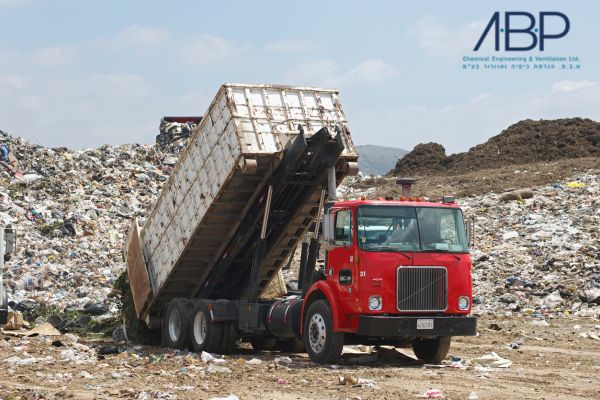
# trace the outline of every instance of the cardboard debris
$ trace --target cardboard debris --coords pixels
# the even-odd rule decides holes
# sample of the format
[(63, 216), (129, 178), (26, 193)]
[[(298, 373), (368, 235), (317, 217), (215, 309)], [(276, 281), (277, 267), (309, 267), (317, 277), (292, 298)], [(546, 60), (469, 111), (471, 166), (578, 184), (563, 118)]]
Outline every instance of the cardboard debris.
[(17, 330), (7, 331), (3, 332), (7, 335), (12, 336), (28, 337), (41, 335), (44, 336), (59, 336), (62, 334), (49, 323), (43, 323), (30, 330), (24, 331), (26, 330)]
[(8, 311), (7, 323), (3, 325), (0, 325), (0, 328), (4, 330), (19, 330), (24, 327), (28, 327), (29, 325), (27, 321), (24, 321), (22, 313), (18, 311)]
[(61, 334), (62, 333), (55, 328), (51, 324), (46, 322), (41, 324), (30, 330), (26, 333), (26, 336), (40, 335), (47, 336), (60, 336)]

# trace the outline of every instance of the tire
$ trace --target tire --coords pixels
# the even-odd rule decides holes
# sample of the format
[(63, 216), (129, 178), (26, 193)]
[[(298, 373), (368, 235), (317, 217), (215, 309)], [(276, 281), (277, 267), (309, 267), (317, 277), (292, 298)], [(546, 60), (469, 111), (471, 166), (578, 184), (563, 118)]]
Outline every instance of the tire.
[(303, 335), (306, 351), (312, 360), (319, 363), (332, 364), (336, 362), (341, 355), (344, 342), (344, 333), (338, 333), (333, 331), (333, 318), (328, 303), (323, 300), (318, 300), (310, 305), (305, 317), (303, 328)]
[(233, 322), (225, 322), (218, 324), (222, 327), (221, 341), (218, 353), (221, 354), (231, 354), (236, 347), (236, 343), (238, 336), (236, 332), (235, 325)]
[(162, 333), (163, 342), (167, 347), (177, 349), (184, 349), (189, 348), (190, 342), (189, 328), (191, 319), (192, 309), (192, 304), (188, 299), (177, 298), (170, 301), (166, 309), (165, 318), (163, 322)]
[(254, 350), (261, 351), (271, 351), (276, 350), (278, 343), (276, 338), (270, 337), (264, 337), (260, 336), (258, 337), (253, 337), (250, 342)]
[(222, 323), (216, 323), (210, 320), (210, 313), (207, 301), (199, 300), (194, 304), (190, 319), (189, 334), (192, 348), (194, 352), (200, 353), (204, 351), (211, 353), (217, 353), (221, 355)]
[(418, 338), (413, 341), (412, 346), (415, 355), (418, 359), (428, 363), (436, 364), (445, 359), (449, 351), (451, 343), (451, 337), (447, 336), (439, 337), (432, 339), (426, 339)]
[(301, 353), (305, 351), (304, 343), (302, 340), (293, 338), (295, 339), (281, 340), (278, 341), (278, 347), (282, 352), (289, 353)]

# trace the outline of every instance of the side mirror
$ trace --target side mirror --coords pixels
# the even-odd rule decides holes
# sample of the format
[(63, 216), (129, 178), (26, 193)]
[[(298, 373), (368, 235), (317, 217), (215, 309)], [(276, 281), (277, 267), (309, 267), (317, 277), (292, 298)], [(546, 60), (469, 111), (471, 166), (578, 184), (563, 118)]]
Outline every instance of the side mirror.
[(474, 216), (470, 216), (464, 221), (467, 239), (467, 243), (469, 247), (473, 247), (475, 243), (475, 218)]
[(336, 225), (336, 220), (338, 217), (338, 213), (344, 211), (349, 213), (350, 209), (335, 209), (329, 208), (323, 216), (323, 245), (328, 250), (337, 247), (346, 247), (350, 246), (352, 239), (351, 217), (349, 217), (347, 230), (345, 226), (340, 229)]
[(335, 247), (334, 242), (335, 213), (333, 209), (328, 209), (323, 215), (322, 233), (323, 241), (323, 246), (328, 249)]

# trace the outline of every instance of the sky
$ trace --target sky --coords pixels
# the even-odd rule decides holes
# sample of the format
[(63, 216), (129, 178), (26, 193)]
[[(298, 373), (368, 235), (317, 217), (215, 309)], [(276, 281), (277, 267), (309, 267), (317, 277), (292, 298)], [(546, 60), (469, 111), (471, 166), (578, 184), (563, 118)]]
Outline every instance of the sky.
[[(284, 84), (338, 88), (355, 145), (372, 144), (410, 149), (419, 143), (435, 141), (444, 145), (448, 153), (460, 152), (485, 141), (521, 119), (583, 117), (600, 120), (600, 54), (598, 50), (600, 2), (594, 1), (394, 1), (284, 1), (238, 2), (158, 1), (0, 0), (0, 129), (49, 147), (89, 148), (104, 144), (153, 143), (162, 115), (202, 115), (221, 84), (227, 82)], [(541, 11), (559, 11), (568, 16), (571, 26), (566, 37), (546, 41), (546, 51), (494, 52), (492, 38), (488, 38), (478, 53), (472, 50), (495, 11), (526, 11), (536, 15)], [(494, 56), (577, 56), (581, 67), (576, 70), (463, 70), (463, 56)], [(561, 30), (560, 22), (550, 19), (546, 28)]]

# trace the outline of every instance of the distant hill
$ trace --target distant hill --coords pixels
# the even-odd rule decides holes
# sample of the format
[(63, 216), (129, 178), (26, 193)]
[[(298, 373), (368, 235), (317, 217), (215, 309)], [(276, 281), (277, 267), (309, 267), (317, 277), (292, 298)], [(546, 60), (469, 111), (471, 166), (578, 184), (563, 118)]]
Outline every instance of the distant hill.
[(393, 169), (399, 159), (409, 152), (406, 150), (392, 147), (372, 145), (355, 146), (360, 156), (359, 161), (359, 167), (362, 174), (367, 175), (383, 175)]
[(589, 119), (574, 118), (551, 120), (524, 120), (510, 126), (499, 134), (465, 152), (447, 156), (442, 145), (435, 143), (418, 144), (413, 150), (397, 162), (390, 175), (414, 175), (419, 176), (434, 175), (457, 174), (504, 167), (510, 165), (600, 156), (600, 123)]

